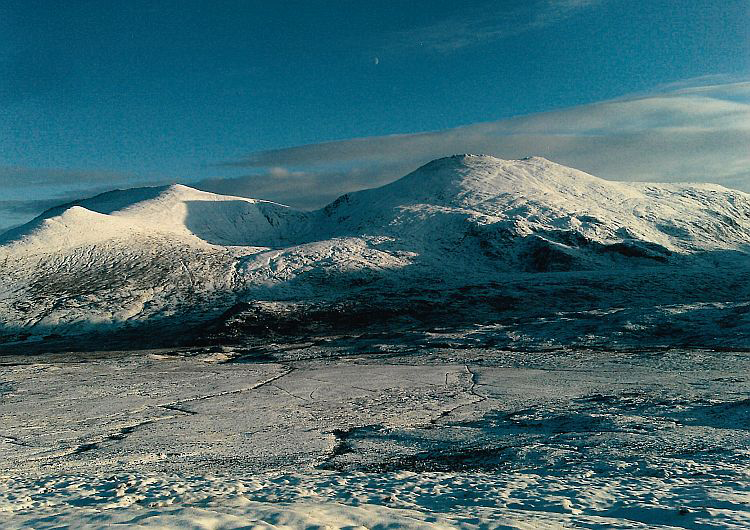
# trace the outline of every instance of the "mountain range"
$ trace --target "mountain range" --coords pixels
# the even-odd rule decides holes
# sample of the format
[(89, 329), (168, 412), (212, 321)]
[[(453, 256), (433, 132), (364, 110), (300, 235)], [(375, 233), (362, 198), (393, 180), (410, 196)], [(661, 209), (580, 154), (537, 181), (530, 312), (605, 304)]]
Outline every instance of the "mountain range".
[(79, 340), (95, 341), (120, 334), (145, 345), (194, 340), (209, 336), (225, 339), (283, 334), (350, 332), (380, 325), (421, 327), (459, 326), (491, 329), (494, 344), (504, 347), (557, 347), (562, 346), (621, 347), (681, 345), (740, 348), (750, 344), (750, 265), (750, 195), (713, 184), (659, 184), (609, 181), (536, 157), (510, 161), (482, 155), (460, 155), (436, 160), (383, 187), (349, 193), (316, 212), (299, 211), (273, 202), (206, 193), (183, 185), (117, 190), (52, 208), (30, 222), (0, 236), (0, 344), (12, 345)]

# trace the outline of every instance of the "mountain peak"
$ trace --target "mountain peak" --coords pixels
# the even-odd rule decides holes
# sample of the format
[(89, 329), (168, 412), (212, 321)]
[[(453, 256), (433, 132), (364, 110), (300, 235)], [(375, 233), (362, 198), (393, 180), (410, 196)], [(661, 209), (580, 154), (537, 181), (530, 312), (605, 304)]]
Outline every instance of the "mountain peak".
[(503, 159), (493, 155), (472, 153), (460, 153), (435, 159), (423, 165), (422, 167), (437, 166), (452, 166), (471, 165), (479, 163), (506, 164), (537, 163), (559, 165), (543, 157), (534, 155), (525, 157), (518, 159)]
[(619, 183), (609, 182), (577, 170), (563, 166), (537, 156), (514, 160), (507, 160), (488, 155), (459, 154), (434, 160), (420, 167), (402, 178), (382, 187), (348, 194), (348, 202), (353, 200), (362, 207), (386, 208), (414, 204), (432, 204), (437, 206), (456, 207), (472, 206), (499, 196), (510, 195), (523, 196), (527, 198), (558, 195), (562, 197), (591, 195), (595, 203), (596, 197), (610, 193), (607, 189), (612, 188), (616, 191)]

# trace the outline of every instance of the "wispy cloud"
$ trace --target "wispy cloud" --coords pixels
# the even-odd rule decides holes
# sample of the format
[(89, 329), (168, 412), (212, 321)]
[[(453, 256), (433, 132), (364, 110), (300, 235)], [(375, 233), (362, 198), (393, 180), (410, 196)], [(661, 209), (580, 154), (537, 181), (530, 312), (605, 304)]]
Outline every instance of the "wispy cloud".
[[(503, 158), (518, 158), (531, 155), (540, 155), (608, 179), (650, 181), (708, 181), (750, 191), (750, 81), (698, 86), (691, 84), (653, 94), (432, 132), (353, 139), (253, 153), (241, 160), (228, 162), (232, 166), (246, 168), (251, 175), (229, 179), (213, 179), (198, 184), (205, 189), (271, 199), (302, 207), (318, 207), (343, 192), (386, 184), (434, 158), (465, 152), (490, 154)], [(278, 178), (278, 168), (283, 168), (289, 176)]]
[(396, 33), (390, 37), (391, 47), (400, 48), (422, 48), (435, 51), (446, 52), (499, 39), (515, 36), (531, 30), (543, 28), (556, 24), (582, 10), (605, 0), (530, 0), (532, 1), (505, 3), (489, 2), (479, 7), (475, 7), (454, 16), (423, 26)]
[(120, 181), (125, 182), (133, 179), (132, 175), (119, 172), (102, 170), (81, 170), (54, 168), (4, 167), (0, 166), (0, 190), (10, 187), (27, 186), (52, 186), (62, 183), (78, 182), (83, 184), (114, 183)]
[[(243, 159), (224, 162), (223, 167), (243, 171), (243, 175), (224, 178), (220, 176), (186, 183), (209, 191), (272, 200), (302, 208), (319, 208), (345, 192), (378, 186), (393, 181), (432, 159), (458, 153), (482, 153), (510, 159), (539, 155), (607, 179), (633, 181), (708, 181), (750, 192), (750, 81), (727, 82), (722, 78), (709, 78), (663, 87), (651, 94), (438, 131), (353, 139), (251, 153)], [(120, 186), (145, 185), (133, 182), (132, 177), (105, 172), (81, 172), (0, 168), (0, 224), (13, 224), (56, 203)], [(46, 183), (49, 193), (42, 194), (34, 184)], [(162, 184), (170, 181), (156, 178), (148, 184)], [(74, 181), (80, 184), (74, 190), (69, 184)]]
[(384, 158), (370, 164), (366, 163), (349, 165), (333, 162), (322, 167), (312, 163), (308, 171), (287, 171), (283, 178), (279, 178), (278, 166), (253, 168), (253, 173), (229, 178), (209, 178), (190, 184), (204, 190), (224, 194), (266, 199), (304, 209), (313, 209), (324, 205), (344, 194), (353, 190), (368, 188), (393, 180), (393, 176), (406, 174), (403, 160), (390, 164)]
[(603, 2), (605, 0), (548, 0), (542, 2), (539, 9), (535, 14), (532, 20), (532, 27), (545, 27), (553, 25), (560, 22), (576, 13), (577, 11)]

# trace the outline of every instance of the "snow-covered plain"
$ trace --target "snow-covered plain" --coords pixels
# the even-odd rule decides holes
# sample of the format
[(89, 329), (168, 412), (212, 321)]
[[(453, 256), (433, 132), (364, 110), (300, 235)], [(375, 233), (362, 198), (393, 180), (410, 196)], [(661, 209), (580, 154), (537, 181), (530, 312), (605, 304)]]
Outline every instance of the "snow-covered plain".
[(747, 528), (750, 523), (750, 354), (687, 350), (633, 353), (564, 351), (537, 353), (448, 347), (440, 333), (433, 333), (420, 355), (393, 351), (398, 342), (372, 341), (369, 353), (351, 353), (343, 337), (314, 344), (269, 344), (263, 352), (189, 350), (6, 357), (0, 370), (2, 393), (0, 463), (0, 526), (4, 528), (103, 528), (116, 523), (126, 527), (203, 528)]
[(115, 191), (56, 208), (0, 237), (0, 522), (2, 528), (104, 528), (108, 526), (182, 528), (749, 528), (750, 496), (750, 195), (711, 184), (671, 185), (609, 182), (540, 158), (506, 161), (484, 156), (463, 155), (434, 161), (386, 187), (348, 194), (318, 212), (299, 212), (271, 202), (215, 195), (182, 186)]

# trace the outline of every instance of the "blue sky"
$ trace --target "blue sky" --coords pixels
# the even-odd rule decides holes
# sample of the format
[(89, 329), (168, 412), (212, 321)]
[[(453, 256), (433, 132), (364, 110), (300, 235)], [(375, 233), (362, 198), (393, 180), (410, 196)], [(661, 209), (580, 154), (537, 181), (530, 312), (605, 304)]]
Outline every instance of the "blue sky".
[[(750, 190), (746, 163), (750, 68), (750, 3), (746, 0), (711, 0), (332, 1), (264, 2), (246, 1), (14, 1), (0, 0), (0, 227), (23, 221), (58, 201), (118, 187), (178, 181), (217, 191), (279, 200), (302, 207), (315, 207), (345, 191), (382, 184), (428, 159), (470, 149), (508, 157), (538, 153), (607, 178), (713, 180)], [(633, 162), (640, 143), (652, 152), (641, 166)]]

